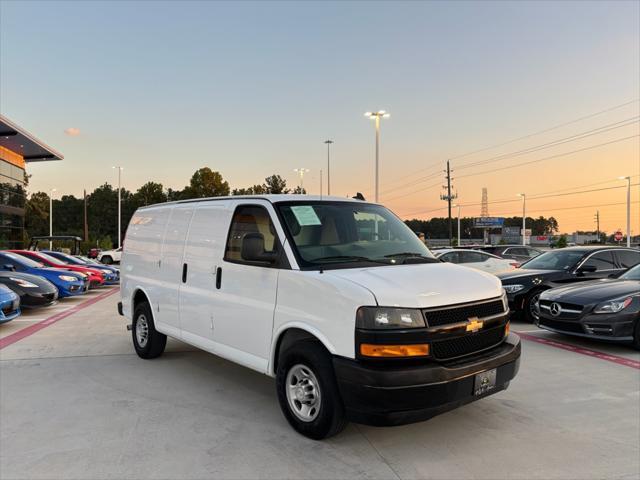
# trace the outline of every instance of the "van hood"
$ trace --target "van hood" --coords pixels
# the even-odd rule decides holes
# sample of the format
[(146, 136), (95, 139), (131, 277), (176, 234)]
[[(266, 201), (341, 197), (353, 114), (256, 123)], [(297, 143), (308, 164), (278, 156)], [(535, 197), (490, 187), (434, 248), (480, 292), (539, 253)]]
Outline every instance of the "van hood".
[(326, 275), (334, 276), (350, 281), (367, 289), (375, 296), (378, 306), (397, 306), (411, 308), (425, 308), (484, 300), (501, 296), (503, 292), (500, 280), (491, 274), (448, 263), (429, 263), (349, 269), (344, 269), (325, 271)]

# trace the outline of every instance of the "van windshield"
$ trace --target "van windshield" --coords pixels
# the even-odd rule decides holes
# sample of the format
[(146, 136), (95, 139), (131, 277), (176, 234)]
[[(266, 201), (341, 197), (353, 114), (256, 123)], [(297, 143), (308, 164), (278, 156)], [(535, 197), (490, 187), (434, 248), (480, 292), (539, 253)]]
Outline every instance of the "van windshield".
[(301, 201), (277, 204), (288, 236), (301, 267), (327, 268), (331, 266), (342, 268), (376, 264), (393, 265), (408, 263), (425, 263), (438, 262), (425, 245), (408, 226), (386, 208), (378, 205), (350, 202)]

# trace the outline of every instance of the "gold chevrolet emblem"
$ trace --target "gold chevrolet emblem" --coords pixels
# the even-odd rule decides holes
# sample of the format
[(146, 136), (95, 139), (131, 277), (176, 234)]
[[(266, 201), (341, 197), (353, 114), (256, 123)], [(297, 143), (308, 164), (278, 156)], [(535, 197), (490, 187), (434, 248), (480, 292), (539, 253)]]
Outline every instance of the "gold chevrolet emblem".
[(476, 317), (471, 317), (467, 320), (470, 322), (466, 325), (466, 331), (475, 333), (476, 332), (483, 328), (483, 322), (481, 321)]

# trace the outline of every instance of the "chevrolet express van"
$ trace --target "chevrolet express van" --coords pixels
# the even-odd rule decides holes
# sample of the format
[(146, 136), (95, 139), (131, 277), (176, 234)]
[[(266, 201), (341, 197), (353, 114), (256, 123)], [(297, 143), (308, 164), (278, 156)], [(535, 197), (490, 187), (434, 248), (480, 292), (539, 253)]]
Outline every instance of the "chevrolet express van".
[(128, 227), (122, 259), (120, 312), (129, 320), (135, 352), (148, 360), (163, 354), (167, 335), (275, 378), (277, 396), (284, 415), (294, 429), (312, 439), (321, 439), (339, 433), (348, 420), (373, 425), (398, 425), (422, 420), (505, 389), (517, 373), (521, 349), (519, 337), (509, 332), (507, 300), (499, 280), (493, 275), (438, 261), (412, 231), (384, 206), (353, 199), (299, 195), (267, 195), (247, 197), (224, 197), (174, 202), (137, 209)]

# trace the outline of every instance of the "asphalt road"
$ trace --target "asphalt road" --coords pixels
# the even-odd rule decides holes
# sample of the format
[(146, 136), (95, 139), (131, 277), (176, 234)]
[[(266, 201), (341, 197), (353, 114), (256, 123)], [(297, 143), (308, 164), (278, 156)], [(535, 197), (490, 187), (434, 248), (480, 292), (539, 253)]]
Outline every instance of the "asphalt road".
[[(450, 479), (553, 478), (613, 478), (635, 479), (640, 477), (640, 369), (614, 362), (616, 358), (640, 360), (640, 354), (628, 348), (569, 339), (518, 322), (511, 327), (534, 337), (563, 342), (554, 346), (525, 339), (520, 372), (508, 390), (419, 424), (389, 428), (377, 428), (351, 424), (341, 435), (319, 443), (297, 435), (284, 420), (277, 403), (272, 379), (171, 340), (163, 357), (147, 362), (134, 355), (124, 319), (116, 314), (117, 292), (83, 308), (71, 309), (87, 301), (87, 297), (64, 302), (51, 309), (33, 312), (0, 327), (0, 341), (53, 315), (57, 315), (49, 326), (0, 349), (0, 478), (94, 479), (111, 478), (424, 478)], [(563, 345), (576, 346), (615, 356), (607, 359), (558, 348)]]

